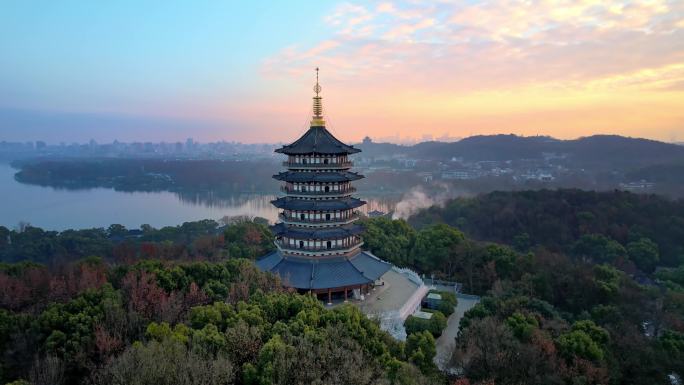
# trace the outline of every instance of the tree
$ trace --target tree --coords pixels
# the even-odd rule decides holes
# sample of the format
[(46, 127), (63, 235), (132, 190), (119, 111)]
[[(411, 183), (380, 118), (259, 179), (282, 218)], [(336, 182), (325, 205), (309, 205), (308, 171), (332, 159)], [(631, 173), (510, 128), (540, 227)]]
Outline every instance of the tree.
[(658, 245), (656, 244), (648, 238), (644, 237), (627, 244), (627, 253), (632, 261), (641, 269), (646, 272), (653, 272), (659, 260), (659, 256)]
[(554, 344), (544, 333), (534, 330), (527, 341), (522, 341), (514, 336), (512, 329), (505, 323), (500, 322), (497, 318), (489, 316), (470, 324), (460, 335), (452, 359), (452, 363), (457, 366), (463, 367), (465, 376), (474, 384), (562, 384), (565, 378), (569, 384), (574, 374), (570, 374), (563, 378), (562, 367), (556, 357)]
[(107, 232), (108, 237), (112, 238), (113, 237), (123, 237), (127, 235), (128, 231), (125, 226), (118, 224), (113, 224), (108, 227)]
[(317, 384), (344, 385), (348, 384), (367, 385), (376, 384), (378, 379), (384, 376), (382, 371), (373, 358), (364, 352), (360, 345), (354, 340), (344, 336), (337, 330), (333, 328), (327, 328), (322, 330), (321, 336), (311, 332), (301, 336), (292, 336), (284, 339), (277, 335), (272, 338), (262, 347), (256, 367), (248, 367), (245, 374), (248, 384), (271, 384), (275, 385), (296, 384)]
[(660, 338), (660, 342), (664, 349), (669, 353), (676, 357), (684, 358), (684, 333), (669, 330), (664, 332)]
[(521, 340), (526, 341), (530, 339), (533, 333), (539, 326), (537, 319), (531, 315), (526, 315), (520, 312), (516, 312), (506, 319), (506, 323), (516, 337)]
[(438, 304), (436, 310), (442, 313), (445, 317), (449, 317), (454, 312), (457, 305), (457, 299), (456, 295), (452, 292), (446, 291), (430, 290), (430, 293), (436, 293), (440, 295), (441, 299)]
[(626, 251), (624, 247), (616, 241), (601, 234), (586, 234), (581, 236), (579, 240), (573, 245), (573, 253), (579, 256), (590, 258), (594, 261), (600, 263), (612, 263), (619, 257), (626, 255)]
[(32, 385), (60, 385), (64, 383), (65, 375), (65, 369), (63, 361), (59, 358), (54, 356), (46, 356), (35, 360), (29, 374), (29, 380)]
[(235, 258), (245, 258), (254, 259), (261, 256), (274, 249), (273, 240), (273, 236), (269, 228), (264, 224), (255, 222), (251, 220), (244, 219), (236, 221), (227, 226), (224, 233), (227, 251), (230, 257)]
[(425, 319), (414, 316), (409, 316), (406, 320), (404, 325), (408, 335), (424, 331), (430, 332), (435, 338), (440, 336), (443, 330), (447, 325), (447, 318), (439, 311), (434, 311), (430, 319)]
[(614, 299), (619, 292), (621, 279), (621, 273), (613, 267), (609, 265), (595, 265), (593, 271), (594, 278), (593, 280), (598, 290), (598, 292), (601, 296), (600, 300), (607, 300)]
[(428, 331), (423, 331), (414, 333), (408, 335), (406, 343), (406, 355), (410, 361), (416, 365), (424, 373), (430, 373), (435, 369), (435, 365), (433, 361), (436, 354), (435, 341), (433, 335)]
[(416, 235), (416, 231), (403, 220), (394, 220), (384, 217), (364, 220), (362, 224), (365, 230), (363, 235), (364, 245), (367, 249), (380, 258), (402, 267), (413, 267), (409, 253), (415, 241)]
[(411, 252), (411, 259), (416, 266), (420, 266), (422, 271), (431, 272), (437, 272), (446, 271), (448, 275), (455, 270), (456, 264), (455, 265), (457, 247), (465, 241), (464, 235), (456, 229), (445, 224), (437, 224), (423, 229), (418, 232), (414, 246)]
[(11, 234), (9, 229), (3, 226), (0, 226), (0, 246), (4, 246), (9, 245), (11, 241), (10, 234)]
[(115, 358), (95, 374), (94, 384), (110, 385), (205, 385), (234, 384), (235, 374), (233, 365), (226, 357), (220, 356), (205, 355), (188, 348), (184, 344), (172, 339), (167, 339), (160, 342), (155, 340), (146, 344), (136, 343), (119, 356)]
[(605, 351), (609, 338), (608, 332), (604, 329), (596, 325), (593, 321), (587, 320), (574, 322), (570, 331), (561, 335), (558, 340), (558, 346), (561, 353), (568, 359), (578, 357), (593, 361), (602, 361), (605, 357)]
[(520, 351), (520, 345), (514, 337), (510, 329), (499, 323), (492, 317), (486, 317), (471, 324), (464, 332), (463, 337), (459, 338), (457, 348), (454, 352), (453, 361), (463, 367), (468, 378), (478, 380), (491, 379), (505, 377), (515, 366), (515, 351)]

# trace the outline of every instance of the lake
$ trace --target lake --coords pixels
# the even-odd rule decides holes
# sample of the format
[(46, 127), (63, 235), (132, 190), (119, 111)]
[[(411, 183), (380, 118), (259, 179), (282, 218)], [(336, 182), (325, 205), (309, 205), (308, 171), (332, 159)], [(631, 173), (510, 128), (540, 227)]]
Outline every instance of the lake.
[[(19, 183), (13, 178), (17, 170), (6, 164), (0, 162), (0, 225), (15, 229), (20, 222), (27, 222), (34, 226), (50, 230), (76, 229), (98, 227), (106, 227), (113, 223), (121, 224), (129, 228), (137, 228), (142, 224), (148, 224), (156, 228), (203, 219), (220, 219), (226, 216), (248, 215), (264, 217), (272, 222), (277, 219), (278, 210), (269, 203), (277, 195), (242, 194), (229, 197), (220, 197), (208, 192), (181, 195), (174, 192), (123, 192), (105, 188), (74, 190), (59, 189)], [(369, 203), (361, 211), (378, 210), (388, 212), (393, 208), (392, 200), (361, 197)]]

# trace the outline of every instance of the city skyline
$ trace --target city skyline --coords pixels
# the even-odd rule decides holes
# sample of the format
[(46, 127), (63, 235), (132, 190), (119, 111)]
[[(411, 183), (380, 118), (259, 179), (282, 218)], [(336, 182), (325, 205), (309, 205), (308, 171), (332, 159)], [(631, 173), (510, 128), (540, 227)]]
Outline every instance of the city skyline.
[(426, 3), (400, 2), (307, 3), (239, 5), (227, 3), (152, 3), (10, 2), (0, 5), (0, 43), (6, 52), (0, 64), (0, 140), (15, 141), (44, 140), (48, 142), (183, 141), (190, 136), (201, 142), (226, 140), (250, 143), (281, 143), (306, 131), (315, 67), (319, 65), (327, 118), (332, 132), (347, 142), (359, 142), (364, 136), (410, 142), (433, 138), (455, 138), (486, 134), (546, 135), (566, 139), (597, 134), (614, 134), (673, 142), (684, 141), (684, 4), (664, 1), (624, 2), (513, 2), (501, 0), (485, 4), (471, 1)]

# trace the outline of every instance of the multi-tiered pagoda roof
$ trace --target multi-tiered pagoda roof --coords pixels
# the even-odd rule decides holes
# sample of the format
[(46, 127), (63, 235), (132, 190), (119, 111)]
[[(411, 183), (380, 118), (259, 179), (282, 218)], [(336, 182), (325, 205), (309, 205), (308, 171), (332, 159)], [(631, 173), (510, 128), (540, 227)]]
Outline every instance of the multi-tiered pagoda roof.
[(318, 154), (353, 154), (362, 151), (342, 142), (336, 138), (323, 126), (312, 126), (305, 134), (296, 141), (291, 144), (275, 150), (275, 152), (290, 155), (306, 155), (315, 153)]
[(288, 170), (273, 176), (285, 184), (280, 188), (286, 195), (273, 201), (274, 206), (282, 210), (279, 216), (280, 222), (273, 227), (277, 249), (257, 261), (257, 267), (278, 274), (286, 285), (301, 290), (328, 294), (329, 300), (333, 292), (338, 293), (343, 292), (346, 300), (348, 290), (362, 292), (369, 290), (382, 275), (390, 269), (391, 265), (362, 250), (361, 227), (354, 223), (359, 217), (358, 209), (367, 203), (351, 195), (356, 191), (351, 182), (361, 179), (362, 175), (348, 170), (353, 166), (348, 156), (361, 151), (336, 139), (326, 128), (322, 115), (321, 88), (316, 81), (313, 113), (310, 129), (298, 140), (275, 151), (289, 156), (283, 164)]

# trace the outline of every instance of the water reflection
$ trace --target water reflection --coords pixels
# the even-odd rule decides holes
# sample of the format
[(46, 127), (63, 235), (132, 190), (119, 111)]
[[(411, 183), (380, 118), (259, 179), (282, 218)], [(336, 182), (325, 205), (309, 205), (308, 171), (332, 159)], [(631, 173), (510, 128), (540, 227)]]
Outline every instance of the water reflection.
[[(247, 213), (243, 215), (259, 216), (267, 219), (272, 222), (276, 222), (279, 210), (272, 205), (271, 201), (282, 195), (264, 194), (229, 194), (224, 192), (212, 191), (196, 191), (194, 192), (186, 192), (176, 193), (180, 201), (184, 203), (189, 204), (227, 210), (236, 213)], [(367, 205), (363, 206), (360, 211), (365, 214), (375, 211), (379, 211), (385, 213), (389, 213), (393, 211), (399, 199), (391, 196), (373, 197), (361, 197), (367, 201)]]
[[(15, 170), (6, 164), (0, 164), (0, 212), (0, 225), (14, 228), (21, 222), (27, 222), (46, 229), (57, 230), (77, 228), (106, 227), (113, 223), (118, 223), (130, 228), (136, 228), (143, 224), (149, 224), (155, 227), (181, 224), (186, 221), (193, 221), (203, 219), (220, 219), (226, 216), (235, 216), (242, 215), (263, 217), (273, 222), (277, 219), (278, 211), (270, 202), (279, 196), (274, 194), (241, 193), (230, 193), (213, 190), (172, 192), (166, 191), (144, 192), (130, 192), (116, 191), (110, 188), (84, 188), (80, 189), (56, 188), (18, 183), (14, 178)], [(376, 210), (387, 213), (393, 210), (398, 198), (391, 196), (372, 196), (360, 191), (357, 195), (369, 203), (360, 210), (365, 213)]]

